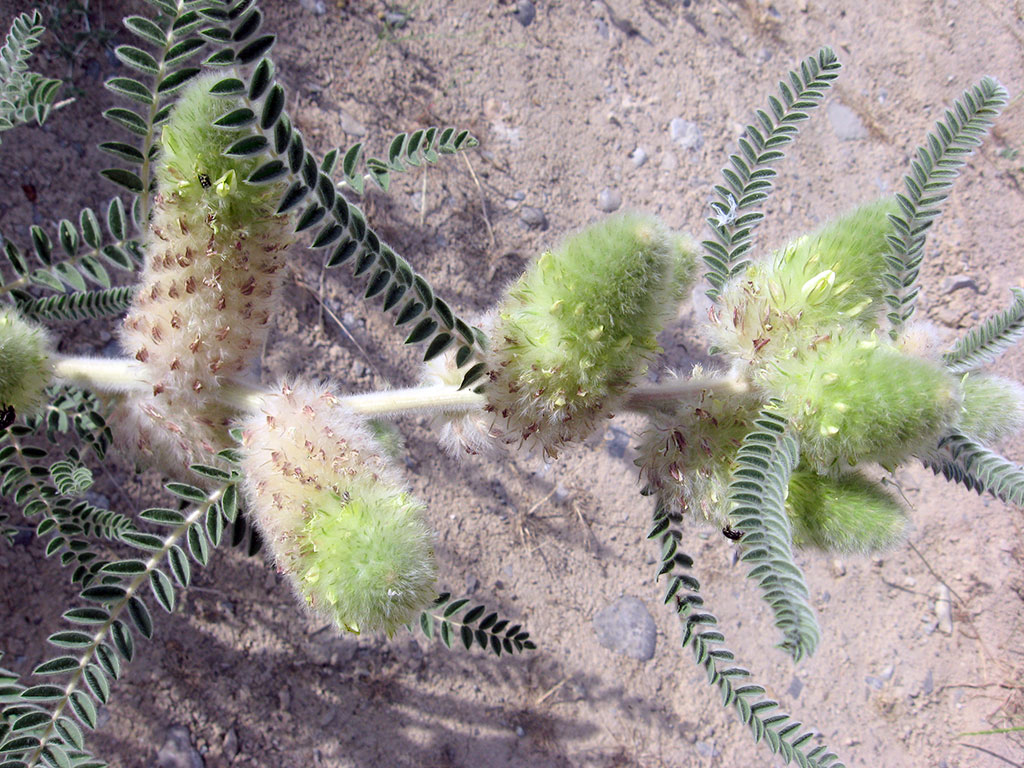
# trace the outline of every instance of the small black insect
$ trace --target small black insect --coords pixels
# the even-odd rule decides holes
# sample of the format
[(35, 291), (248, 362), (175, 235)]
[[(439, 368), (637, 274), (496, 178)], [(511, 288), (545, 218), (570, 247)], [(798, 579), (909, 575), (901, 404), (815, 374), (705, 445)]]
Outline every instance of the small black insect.
[(731, 526), (727, 525), (722, 530), (723, 535), (729, 539), (733, 541), (737, 541), (741, 539), (744, 535), (744, 531), (738, 531), (731, 528)]
[(6, 429), (12, 425), (16, 418), (16, 412), (14, 406), (3, 406), (0, 410), (0, 429)]
[(207, 174), (203, 173), (198, 173), (198, 178), (199, 182), (204, 189), (211, 187), (211, 182), (210, 178)]

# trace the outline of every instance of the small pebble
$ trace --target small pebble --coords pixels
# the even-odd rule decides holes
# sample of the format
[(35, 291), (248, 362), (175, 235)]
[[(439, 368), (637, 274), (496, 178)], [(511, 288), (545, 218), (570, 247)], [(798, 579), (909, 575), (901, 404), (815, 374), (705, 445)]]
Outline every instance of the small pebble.
[(308, 11), (318, 15), (323, 15), (326, 11), (325, 3), (321, 0), (299, 0), (301, 7)]
[(656, 624), (642, 601), (633, 596), (623, 596), (597, 613), (593, 619), (593, 627), (599, 643), (604, 647), (617, 653), (642, 661), (647, 661), (654, 657), (656, 642)]
[(844, 563), (839, 559), (833, 559), (832, 564), (832, 571), (834, 576), (838, 578), (844, 576), (846, 573), (846, 567)]
[(672, 140), (685, 149), (694, 151), (700, 149), (704, 144), (704, 139), (701, 131), (698, 125), (694, 122), (685, 120), (682, 118), (673, 118), (669, 125), (669, 130)]
[(478, 588), (480, 583), (478, 578), (473, 575), (467, 575), (465, 579), (466, 589), (466, 594), (471, 595), (476, 592)]
[(615, 458), (623, 458), (630, 441), (629, 433), (622, 429), (614, 426), (609, 428), (605, 434), (605, 439), (609, 454)]
[(694, 745), (695, 749), (701, 757), (709, 759), (713, 758), (719, 755), (720, 751), (715, 748), (713, 742), (700, 741), (696, 741)]
[(787, 690), (787, 694), (794, 699), (798, 699), (804, 686), (803, 682), (798, 677), (794, 676)]
[(406, 14), (399, 11), (387, 11), (384, 15), (384, 20), (387, 25), (393, 29), (401, 29), (406, 26), (409, 20), (409, 16)]
[(532, 206), (523, 205), (519, 211), (520, 220), (530, 228), (535, 229), (546, 230), (548, 226), (548, 221), (544, 212), (541, 210)]
[(156, 768), (205, 768), (205, 763), (201, 755), (196, 751), (191, 742), (191, 735), (188, 728), (184, 726), (173, 726), (168, 729), (164, 743), (157, 754)]
[(607, 213), (615, 212), (622, 204), (622, 198), (621, 193), (614, 189), (606, 188), (599, 193), (597, 203), (600, 210)]
[(520, 0), (513, 14), (516, 19), (523, 27), (528, 27), (534, 21), (536, 14), (534, 3), (530, 0)]
[(953, 629), (953, 624), (951, 604), (951, 594), (949, 588), (943, 584), (939, 584), (936, 589), (935, 615), (938, 622), (938, 630), (947, 636), (952, 635)]
[(974, 278), (968, 275), (962, 274), (958, 274), (945, 277), (942, 284), (942, 294), (949, 294), (959, 290), (969, 288), (978, 293), (978, 285)]
[(633, 151), (630, 156), (634, 168), (639, 168), (645, 164), (648, 159), (648, 154), (643, 148), (638, 146)]
[(12, 527), (16, 532), (10, 543), (14, 546), (20, 546), (25, 547), (29, 546), (35, 537), (35, 527), (31, 526), (13, 525)]
[(827, 113), (834, 132), (840, 140), (858, 140), (867, 138), (868, 133), (859, 116), (850, 108), (837, 101), (831, 101), (827, 107)]
[(934, 677), (932, 669), (928, 669), (922, 683), (921, 688), (923, 695), (930, 695), (934, 690)]
[(343, 132), (352, 136), (364, 136), (368, 133), (365, 125), (344, 110), (339, 110), (340, 126)]
[(235, 729), (231, 728), (226, 732), (224, 739), (222, 751), (225, 757), (230, 761), (236, 757), (240, 751), (238, 736)]

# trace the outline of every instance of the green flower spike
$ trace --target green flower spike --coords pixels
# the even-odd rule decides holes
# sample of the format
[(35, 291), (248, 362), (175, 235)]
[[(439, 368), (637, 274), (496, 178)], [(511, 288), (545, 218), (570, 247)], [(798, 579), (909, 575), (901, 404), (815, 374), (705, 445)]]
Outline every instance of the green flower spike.
[(722, 295), (722, 307), (712, 328), (712, 336), (717, 347), (752, 363), (786, 356), (840, 326), (848, 327), (852, 324), (871, 330), (875, 328), (884, 309), (885, 287), (882, 282), (888, 245), (885, 238), (891, 227), (888, 216), (898, 208), (892, 199), (884, 198), (858, 207), (814, 232), (800, 237), (764, 261), (753, 264), (727, 286)]
[(957, 431), (986, 444), (992, 444), (1019, 431), (1024, 425), (1024, 388), (1016, 382), (1000, 377), (986, 374), (970, 373), (962, 380), (963, 401), (959, 418), (954, 427)]
[(878, 484), (858, 474), (848, 474), (835, 478), (825, 477), (806, 470), (795, 471), (790, 480), (787, 506), (793, 525), (793, 541), (799, 546), (812, 546), (828, 552), (843, 553), (870, 553), (894, 548), (903, 539), (906, 527), (906, 514), (896, 499)]
[(611, 415), (658, 349), (655, 339), (694, 274), (693, 255), (685, 241), (669, 233), (655, 218), (627, 213), (607, 219), (569, 238), (557, 250), (544, 253), (511, 288), (499, 308), (492, 332), (487, 408), (498, 417), (507, 442), (526, 441), (540, 446), (552, 457), (563, 444), (585, 438), (600, 419)]
[(53, 344), (48, 334), (43, 328), (25, 320), (13, 309), (0, 311), (0, 408), (13, 408), (16, 414), (28, 414), (37, 411), (44, 402), (44, 390), (52, 380), (52, 360)]
[(133, 447), (140, 458), (172, 475), (183, 475), (191, 462), (212, 460), (212, 454), (232, 444), (226, 430), (233, 414), (212, 395), (225, 377), (244, 378), (261, 352), (280, 297), (286, 249), (293, 239), (289, 217), (275, 214), (283, 190), (281, 184), (251, 185), (244, 181), (265, 157), (226, 157), (222, 153), (247, 133), (212, 126), (219, 117), (242, 104), (241, 100), (212, 95), (208, 89), (225, 76), (219, 73), (193, 81), (178, 100), (162, 132), (163, 151), (157, 165), (158, 190), (145, 251), (145, 265), (140, 285), (121, 329), (121, 344), (127, 355), (140, 362), (153, 394), (125, 398), (112, 419), (121, 443)]
[(790, 359), (776, 363), (759, 381), (769, 396), (780, 399), (779, 411), (798, 429), (802, 458), (818, 473), (840, 473), (862, 461), (877, 462), (889, 468), (915, 454), (932, 448), (942, 433), (953, 424), (959, 412), (961, 396), (958, 380), (935, 361), (903, 354), (893, 344), (874, 333), (852, 332), (823, 341)]
[(436, 573), (432, 544), (433, 535), (423, 518), (424, 506), (411, 495), (373, 437), (355, 414), (342, 407), (333, 392), (304, 383), (264, 396), (262, 408), (243, 422), (243, 462), (249, 508), (280, 570), (289, 576), (298, 595), (313, 612), (352, 632), (384, 630), (389, 636), (433, 602)]

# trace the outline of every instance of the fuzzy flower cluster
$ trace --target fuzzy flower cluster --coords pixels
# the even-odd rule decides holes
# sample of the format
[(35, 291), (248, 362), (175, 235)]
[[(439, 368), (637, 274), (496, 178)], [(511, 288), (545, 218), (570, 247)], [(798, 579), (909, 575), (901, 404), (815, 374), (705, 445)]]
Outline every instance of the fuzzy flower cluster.
[(244, 376), (260, 354), (280, 292), (285, 250), (292, 240), (288, 217), (274, 214), (282, 191), (278, 185), (254, 186), (243, 182), (259, 162), (251, 158), (230, 158), (222, 153), (245, 134), (213, 126), (214, 121), (232, 107), (232, 100), (208, 93), (217, 75), (194, 82), (178, 101), (162, 133), (163, 149), (156, 172), (159, 184), (145, 252), (146, 256), (141, 283), (122, 327), (120, 340), (125, 353), (139, 362), (152, 392), (126, 398), (119, 404), (113, 422), (124, 444), (131, 445), (140, 459), (175, 475), (231, 443), (226, 430), (233, 413), (214, 396), (223, 378)]
[(728, 525), (728, 488), (738, 449), (762, 405), (772, 399), (794, 429), (799, 442), (800, 462), (790, 481), (787, 505), (796, 544), (837, 551), (867, 552), (894, 546), (905, 532), (906, 514), (892, 494), (862, 471), (873, 466), (889, 471), (913, 456), (928, 457), (943, 435), (955, 430), (987, 443), (1002, 438), (1024, 425), (1024, 390), (1013, 382), (985, 374), (954, 375), (943, 365), (932, 332), (915, 325), (893, 340), (884, 327), (886, 237), (894, 201), (880, 200), (860, 207), (749, 266), (722, 289), (719, 305), (708, 308), (708, 334), (715, 346), (732, 360), (735, 372), (751, 384), (752, 393), (740, 395), (706, 391), (654, 416), (641, 441), (639, 465), (647, 485), (671, 511), (697, 513), (721, 526)]
[(48, 333), (41, 327), (24, 319), (13, 308), (0, 312), (0, 408), (12, 409), (19, 414), (36, 412), (44, 402), (44, 390), (50, 384), (53, 374), (53, 343)]
[(493, 426), (507, 441), (539, 446), (548, 456), (555, 456), (562, 445), (585, 438), (602, 418), (610, 416), (646, 370), (648, 362), (659, 350), (656, 338), (692, 281), (696, 262), (691, 241), (669, 231), (653, 217), (627, 214), (609, 218), (569, 238), (558, 248), (543, 254), (510, 289), (496, 313), (491, 332), (486, 410), (494, 416)]
[(343, 407), (330, 389), (298, 383), (262, 397), (262, 406), (243, 421), (243, 466), (250, 511), (281, 572), (287, 574), (300, 598), (313, 612), (352, 632), (383, 630), (390, 635), (433, 601), (436, 572), (432, 546), (433, 535), (423, 518), (424, 506), (411, 495), (379, 445), (356, 415)]

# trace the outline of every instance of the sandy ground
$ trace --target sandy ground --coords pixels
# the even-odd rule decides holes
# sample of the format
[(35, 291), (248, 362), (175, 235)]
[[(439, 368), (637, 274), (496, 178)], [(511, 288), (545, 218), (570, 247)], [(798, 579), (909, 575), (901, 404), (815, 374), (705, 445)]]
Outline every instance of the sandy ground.
[[(807, 126), (785, 162), (759, 242), (767, 248), (858, 202), (896, 190), (910, 153), (952, 99), (983, 75), (995, 75), (1015, 97), (986, 146), (971, 160), (928, 244), (919, 311), (951, 338), (1008, 302), (1007, 286), (1022, 285), (1023, 168), (1012, 151), (1024, 148), (1022, 4), (1018, 2), (882, 2), (643, 0), (505, 2), (421, 0), (387, 10), (379, 3), (267, 2), (268, 26), (280, 35), (274, 57), (296, 122), (319, 152), (361, 140), (378, 153), (395, 132), (436, 124), (468, 127), (482, 141), (478, 151), (396, 180), (390, 194), (371, 193), (363, 206), (382, 235), (431, 279), (437, 292), (467, 315), (486, 309), (529, 258), (614, 204), (658, 213), (670, 225), (701, 235), (709, 193), (744, 124), (784, 72), (823, 44), (834, 46), (846, 68), (828, 104)], [(339, 635), (304, 616), (284, 582), (261, 560), (224, 547), (196, 580), (118, 685), (93, 744), (114, 766), (139, 766), (734, 766), (782, 764), (751, 739), (679, 646), (679, 623), (660, 602), (655, 546), (644, 539), (652, 503), (637, 494), (634, 444), (639, 418), (622, 417), (551, 465), (526, 457), (456, 463), (439, 451), (427, 421), (404, 417), (408, 477), (437, 528), (442, 585), (498, 609), (530, 630), (540, 649), (511, 659), (456, 651), (404, 633), (394, 640)], [(823, 631), (818, 654), (796, 666), (773, 646), (770, 616), (733, 560), (734, 546), (716, 531), (693, 528), (685, 544), (733, 651), (784, 706), (815, 727), (849, 766), (991, 767), (1024, 764), (1024, 737), (964, 734), (1024, 725), (1022, 511), (951, 486), (917, 466), (898, 474), (914, 524), (907, 544), (876, 559), (801, 555)], [(93, 173), (104, 164), (93, 145), (111, 135), (97, 114), (111, 99), (100, 86), (118, 67), (103, 46), (129, 41), (117, 20), (138, 7), (92, 0), (89, 21), (98, 32), (69, 64), (78, 100), (42, 128), (9, 134), (0, 150), (0, 230), (23, 240), (28, 223), (49, 226), (110, 195)], [(395, 346), (396, 331), (354, 298), (341, 275), (330, 274), (321, 291), (318, 258), (296, 249), (289, 298), (267, 350), (264, 380), (301, 372), (335, 379), (347, 392), (413, 384), (419, 378), (415, 352)], [(0, 553), (0, 643), (5, 665), (25, 674), (48, 654), (43, 644), (73, 592), (35, 541)], [(655, 656), (644, 663), (602, 648), (591, 620), (623, 594), (643, 601), (657, 628)], [(146, 507), (155, 480), (114, 461), (99, 487), (116, 509)], [(706, 355), (689, 310), (663, 335), (664, 365), (683, 370)], [(94, 353), (108, 348), (113, 322), (64, 329), (63, 351)], [(935, 599), (941, 580), (952, 590), (952, 632), (937, 627)], [(1014, 349), (994, 367), (1005, 376), (1024, 378), (1024, 354)], [(63, 76), (69, 68), (49, 36), (40, 66)], [(29, 4), (14, 0), (0, 10), (0, 25)], [(677, 140), (671, 130), (675, 119), (695, 124)], [(1009, 456), (1024, 457), (1024, 440), (1003, 446)], [(67, 19), (61, 33), (69, 40), (78, 22)]]

